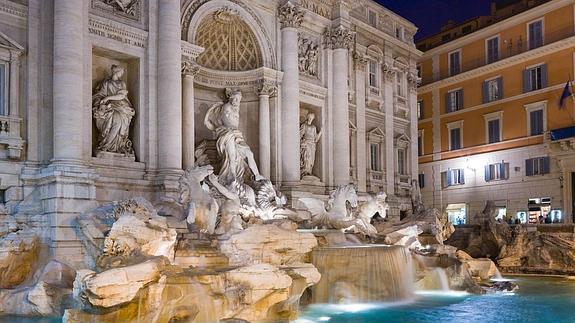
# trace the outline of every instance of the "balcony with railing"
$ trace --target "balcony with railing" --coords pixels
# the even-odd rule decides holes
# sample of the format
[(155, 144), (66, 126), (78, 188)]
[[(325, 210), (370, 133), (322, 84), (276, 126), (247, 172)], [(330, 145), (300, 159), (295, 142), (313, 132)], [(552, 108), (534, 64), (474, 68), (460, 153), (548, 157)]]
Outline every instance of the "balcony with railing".
[[(572, 24), (566, 24), (565, 28), (558, 29), (551, 32), (545, 32), (544, 43), (540, 46), (531, 49), (525, 35), (519, 35), (519, 36), (506, 39), (499, 39), (499, 46), (500, 49), (497, 57), (488, 60), (485, 53), (482, 52), (478, 57), (469, 59), (469, 54), (467, 54), (465, 46), (462, 47), (461, 67), (459, 73), (455, 74), (460, 74), (488, 65), (493, 64), (511, 57), (523, 54), (529, 51), (536, 51), (546, 46), (563, 41), (568, 38), (575, 36), (575, 31)], [(423, 78), (427, 81), (421, 85), (426, 85), (437, 81), (451, 77), (450, 71), (446, 69), (439, 75), (435, 75), (431, 78), (427, 77)]]
[(20, 131), (22, 120), (20, 117), (5, 116), (0, 115), (0, 150), (4, 150), (8, 152), (3, 154), (0, 151), (0, 156), (4, 156), (13, 159), (20, 159), (23, 146), (23, 141), (20, 135)]

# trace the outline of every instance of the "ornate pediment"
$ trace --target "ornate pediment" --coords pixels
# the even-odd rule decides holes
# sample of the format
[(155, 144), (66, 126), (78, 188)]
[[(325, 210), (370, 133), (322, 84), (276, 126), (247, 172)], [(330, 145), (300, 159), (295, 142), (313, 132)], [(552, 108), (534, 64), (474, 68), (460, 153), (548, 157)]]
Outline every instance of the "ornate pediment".
[(12, 39), (4, 33), (0, 32), (0, 59), (6, 61), (13, 61), (19, 58), (21, 54), (25, 51), (24, 47)]
[(385, 132), (379, 127), (375, 127), (367, 133), (368, 135), (368, 136), (385, 137)]
[(20, 51), (24, 51), (24, 47), (15, 41), (5, 34), (0, 31), (0, 47), (6, 48), (12, 50)]

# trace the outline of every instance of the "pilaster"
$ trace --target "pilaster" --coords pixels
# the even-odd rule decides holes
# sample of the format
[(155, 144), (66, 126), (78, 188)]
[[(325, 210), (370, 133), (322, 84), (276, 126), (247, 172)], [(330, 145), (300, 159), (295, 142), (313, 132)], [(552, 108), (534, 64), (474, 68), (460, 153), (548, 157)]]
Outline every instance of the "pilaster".
[(282, 151), (281, 155), (282, 175), (282, 185), (297, 185), (300, 180), (300, 171), (299, 166), (300, 160), (299, 123), (299, 78), (298, 55), (298, 29), (302, 23), (304, 12), (292, 1), (288, 1), (279, 7), (277, 15), (279, 19), (281, 27), (281, 56), (283, 75), (281, 104), (281, 135)]

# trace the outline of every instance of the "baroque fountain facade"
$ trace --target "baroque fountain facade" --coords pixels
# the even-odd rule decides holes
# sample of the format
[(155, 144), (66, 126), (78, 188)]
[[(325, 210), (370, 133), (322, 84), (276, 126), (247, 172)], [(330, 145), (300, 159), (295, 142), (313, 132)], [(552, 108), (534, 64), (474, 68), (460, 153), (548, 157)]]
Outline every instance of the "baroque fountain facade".
[[(433, 286), (433, 268), (442, 267), (448, 273), (452, 288), (481, 292), (471, 275), (493, 275), (492, 261), (476, 260), (443, 244), (453, 229), (442, 214), (421, 206), (417, 183), (416, 59), (421, 55), (412, 42), (417, 27), (373, 2), (341, 0), (295, 1), (240, 0), (0, 1), (0, 56), (8, 92), (0, 120), (0, 193), (0, 314), (60, 316), (71, 322), (137, 321), (167, 322), (179, 319), (200, 322), (230, 319), (252, 321), (296, 318), (300, 302), (345, 302), (408, 298), (414, 283)], [(358, 271), (327, 274), (335, 266), (353, 266)], [(377, 287), (361, 277), (379, 277)], [(366, 243), (387, 244), (355, 248)]]

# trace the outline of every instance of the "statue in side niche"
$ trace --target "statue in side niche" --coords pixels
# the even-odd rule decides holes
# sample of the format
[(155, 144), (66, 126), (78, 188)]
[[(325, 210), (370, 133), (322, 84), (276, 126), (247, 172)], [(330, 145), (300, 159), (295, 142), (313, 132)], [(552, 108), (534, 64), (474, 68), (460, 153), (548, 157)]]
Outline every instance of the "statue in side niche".
[(313, 123), (315, 117), (314, 113), (308, 113), (304, 122), (301, 123), (300, 128), (300, 172), (302, 177), (307, 176), (313, 176), (313, 167), (315, 163), (315, 159), (317, 142), (321, 139), (323, 129), (318, 132), (316, 127)]
[(98, 140), (97, 153), (105, 152), (121, 154), (125, 156), (134, 156), (134, 153), (131, 140), (129, 138), (129, 130), (131, 121), (135, 114), (135, 110), (128, 98), (128, 93), (126, 84), (122, 79), (125, 71), (123, 67), (116, 65), (112, 65), (111, 70), (111, 75), (98, 85), (92, 98), (93, 115), (98, 132)]
[(242, 95), (241, 90), (226, 89), (226, 94), (227, 102), (214, 104), (207, 112), (204, 121), (204, 123), (208, 129), (215, 132), (217, 137), (216, 143), (218, 155), (222, 158), (220, 170), (218, 175), (220, 183), (227, 187), (243, 184), (247, 169), (250, 171), (256, 181), (260, 180), (265, 178), (260, 174), (253, 153), (244, 138), (242, 133), (239, 129), (239, 112)]

